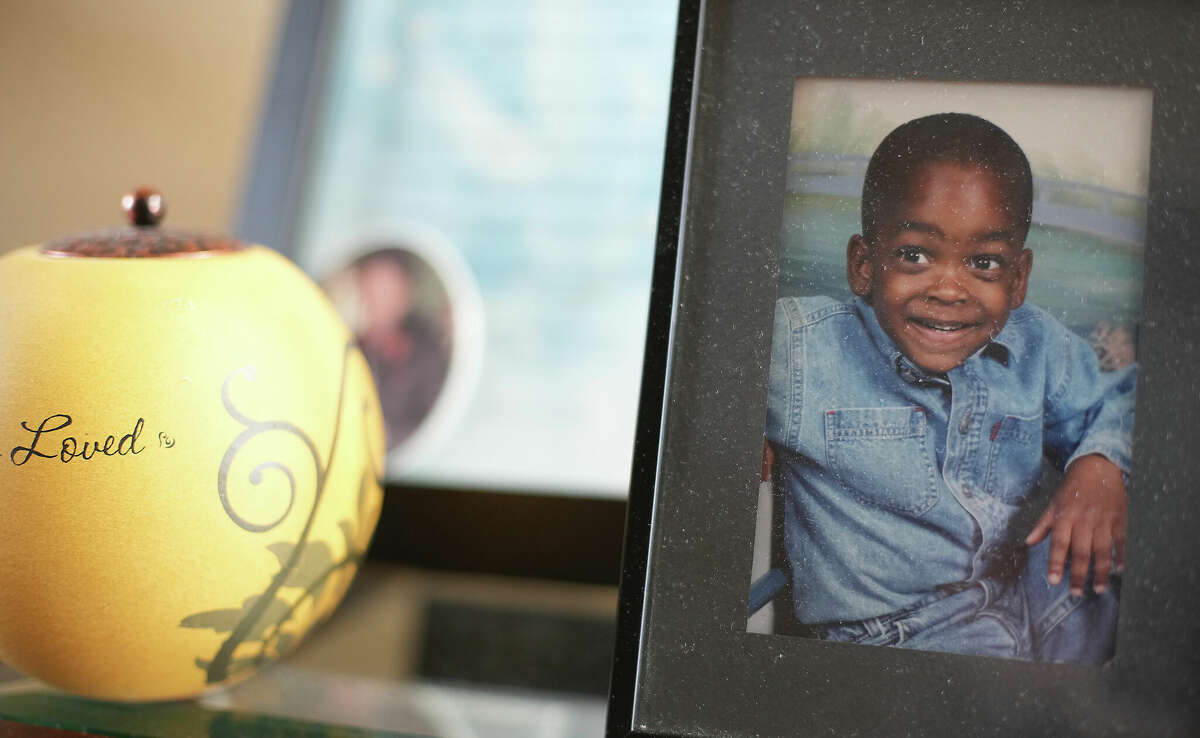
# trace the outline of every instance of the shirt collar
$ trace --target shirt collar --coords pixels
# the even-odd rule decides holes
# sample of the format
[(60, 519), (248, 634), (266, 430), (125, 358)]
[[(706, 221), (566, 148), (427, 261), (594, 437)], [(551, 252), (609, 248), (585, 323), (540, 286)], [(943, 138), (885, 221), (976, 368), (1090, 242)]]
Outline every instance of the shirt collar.
[(1004, 359), (1000, 362), (1007, 367), (1010, 361), (1014, 361), (1019, 359), (1025, 347), (1024, 334), (1019, 325), (1026, 320), (1028, 309), (1023, 306), (1010, 312), (1008, 319), (1005, 325), (988, 346), (994, 346), (1003, 351)]
[[(906, 357), (898, 348), (881, 326), (873, 309), (864, 299), (855, 296), (852, 303), (866, 328), (873, 343), (880, 352), (907, 382), (920, 384), (925, 383), (942, 384), (946, 381), (944, 377), (927, 373)], [(1018, 328), (1014, 327), (1015, 310), (1004, 327), (990, 342), (986, 344), (968, 360), (978, 357), (989, 357), (1007, 368), (1011, 359), (1017, 358), (1021, 342), (1021, 334)]]

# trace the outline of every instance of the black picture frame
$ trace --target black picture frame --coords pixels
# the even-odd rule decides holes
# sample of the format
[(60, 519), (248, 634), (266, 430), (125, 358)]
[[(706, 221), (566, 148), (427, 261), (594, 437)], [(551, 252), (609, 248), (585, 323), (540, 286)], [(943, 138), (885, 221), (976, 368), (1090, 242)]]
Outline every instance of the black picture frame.
[[(1199, 535), (1200, 501), (1188, 484), (1198, 471), (1200, 375), (1193, 369), (1200, 326), (1200, 261), (1190, 252), (1200, 236), (1200, 137), (1195, 136), (1200, 114), (1200, 7), (1184, 2), (1127, 3), (1069, 0), (1001, 3), (900, 0), (888, 3), (688, 0), (681, 7), (645, 366), (622, 569), (618, 632), (609, 703), (608, 736), (858, 735), (1192, 735), (1200, 733)], [(898, 649), (870, 648), (745, 632), (751, 546), (754, 530), (792, 92), (797, 77), (973, 81), (1141, 87), (1153, 91), (1150, 180), (1133, 483), (1130, 488), (1129, 542), (1116, 658), (1103, 667), (1031, 663)]]

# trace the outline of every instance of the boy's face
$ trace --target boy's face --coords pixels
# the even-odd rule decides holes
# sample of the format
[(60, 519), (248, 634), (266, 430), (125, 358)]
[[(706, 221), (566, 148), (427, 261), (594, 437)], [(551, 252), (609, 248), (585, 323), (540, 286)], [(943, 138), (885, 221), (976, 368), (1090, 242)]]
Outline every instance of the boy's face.
[(930, 373), (944, 373), (956, 367), (989, 342), (1004, 327), (1010, 311), (1024, 303), (1033, 254), (1024, 247), (1024, 232), (1008, 209), (1001, 183), (987, 170), (950, 162), (929, 162), (912, 173), (902, 197), (882, 212), (872, 244), (857, 234), (851, 238), (847, 250), (847, 276), (854, 293), (870, 302), (883, 329), (909, 359)]

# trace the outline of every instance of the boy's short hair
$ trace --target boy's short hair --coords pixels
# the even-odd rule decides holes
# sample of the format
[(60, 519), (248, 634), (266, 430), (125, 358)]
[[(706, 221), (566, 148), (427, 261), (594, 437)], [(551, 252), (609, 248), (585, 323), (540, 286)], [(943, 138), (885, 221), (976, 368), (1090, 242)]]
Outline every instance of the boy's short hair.
[(985, 168), (996, 177), (1004, 192), (1023, 241), (1031, 222), (1032, 200), (1032, 176), (1028, 159), (1018, 144), (1004, 131), (993, 123), (977, 116), (961, 113), (940, 113), (915, 119), (901, 125), (886, 136), (876, 149), (869, 162), (863, 187), (861, 211), (863, 235), (869, 242), (875, 237), (878, 220), (886, 215), (888, 207), (902, 196), (912, 174), (923, 165), (933, 162), (949, 162)]

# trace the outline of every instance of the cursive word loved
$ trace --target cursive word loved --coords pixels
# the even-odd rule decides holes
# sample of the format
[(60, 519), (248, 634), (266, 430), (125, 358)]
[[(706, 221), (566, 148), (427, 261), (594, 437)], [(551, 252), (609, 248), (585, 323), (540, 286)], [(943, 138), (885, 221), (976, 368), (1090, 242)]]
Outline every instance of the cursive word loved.
[[(144, 418), (138, 418), (131, 432), (118, 438), (114, 435), (109, 435), (102, 441), (80, 441), (71, 435), (57, 440), (50, 435), (69, 427), (73, 421), (70, 415), (57, 414), (46, 417), (35, 429), (22, 420), (20, 426), (33, 435), (27, 446), (15, 446), (10, 453), (10, 459), (15, 466), (22, 466), (32, 458), (57, 459), (65, 464), (75, 459), (91, 460), (97, 453), (107, 456), (138, 454), (145, 450), (145, 446), (137, 446), (144, 427)], [(56, 441), (59, 445), (57, 449), (53, 448)]]

